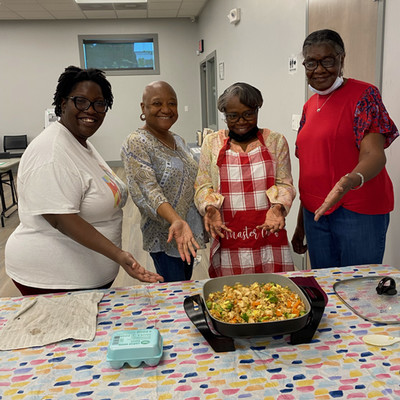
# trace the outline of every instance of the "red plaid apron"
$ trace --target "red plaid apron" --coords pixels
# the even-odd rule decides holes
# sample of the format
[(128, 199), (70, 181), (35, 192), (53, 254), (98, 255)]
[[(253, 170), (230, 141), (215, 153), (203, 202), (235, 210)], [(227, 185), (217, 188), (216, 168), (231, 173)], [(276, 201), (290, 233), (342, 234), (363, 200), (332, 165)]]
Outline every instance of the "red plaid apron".
[(286, 229), (274, 234), (255, 228), (264, 223), (267, 210), (271, 207), (265, 192), (268, 188), (275, 184), (275, 165), (265, 144), (260, 130), (257, 136), (262, 145), (248, 153), (237, 153), (230, 150), (230, 139), (228, 138), (220, 151), (217, 163), (220, 169), (220, 192), (224, 197), (222, 216), (224, 223), (232, 232), (224, 232), (225, 238), (214, 239), (211, 246), (209, 276), (213, 277), (249, 273), (266, 273), (286, 271), (294, 269), (287, 237)]

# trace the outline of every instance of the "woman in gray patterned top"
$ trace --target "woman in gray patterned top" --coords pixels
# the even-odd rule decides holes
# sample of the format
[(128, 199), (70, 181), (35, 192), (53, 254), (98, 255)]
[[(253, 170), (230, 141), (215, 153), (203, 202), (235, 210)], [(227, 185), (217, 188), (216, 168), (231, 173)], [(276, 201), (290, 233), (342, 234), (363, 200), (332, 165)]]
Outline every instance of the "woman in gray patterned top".
[(188, 280), (192, 277), (193, 261), (197, 249), (205, 247), (206, 237), (201, 216), (194, 205), (194, 183), (197, 173), (198, 165), (183, 139), (169, 130), (178, 118), (176, 93), (167, 82), (158, 81), (147, 85), (144, 91), (141, 105), (142, 113), (140, 117), (145, 123), (143, 127), (130, 134), (124, 142), (121, 153), (126, 173), (130, 195), (141, 213), (141, 228), (143, 236), (143, 248), (150, 253), (158, 273), (164, 277), (164, 282)]

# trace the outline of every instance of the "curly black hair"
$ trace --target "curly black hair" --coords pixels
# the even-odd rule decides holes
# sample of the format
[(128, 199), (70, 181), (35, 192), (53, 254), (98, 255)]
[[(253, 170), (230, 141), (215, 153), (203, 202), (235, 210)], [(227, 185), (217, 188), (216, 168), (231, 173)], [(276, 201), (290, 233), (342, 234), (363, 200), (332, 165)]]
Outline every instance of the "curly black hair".
[(101, 87), (102, 93), (107, 104), (110, 109), (112, 108), (113, 100), (113, 96), (111, 88), (111, 85), (106, 78), (104, 72), (98, 69), (91, 68), (87, 69), (83, 69), (74, 66), (70, 66), (64, 69), (66, 70), (59, 76), (58, 83), (53, 100), (53, 104), (55, 107), (55, 113), (57, 116), (61, 116), (61, 106), (63, 99), (69, 96), (69, 95), (77, 83), (84, 81), (92, 81), (96, 83)]

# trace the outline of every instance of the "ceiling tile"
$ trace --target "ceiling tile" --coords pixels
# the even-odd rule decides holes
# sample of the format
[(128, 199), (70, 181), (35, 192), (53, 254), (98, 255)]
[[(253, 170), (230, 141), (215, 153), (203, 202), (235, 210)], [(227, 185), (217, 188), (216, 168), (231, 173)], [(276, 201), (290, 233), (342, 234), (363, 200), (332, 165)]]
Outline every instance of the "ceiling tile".
[(30, 20), (41, 19), (56, 19), (50, 13), (44, 10), (42, 11), (19, 11), (18, 14), (24, 19)]
[(123, 10), (125, 11), (116, 10), (116, 14), (118, 18), (147, 18), (147, 10)]
[(80, 11), (71, 11), (64, 10), (60, 11), (51, 11), (51, 14), (57, 19), (86, 19), (86, 16)]
[(177, 14), (178, 10), (148, 10), (148, 17), (151, 18), (172, 18), (177, 17)]
[(181, 1), (168, 1), (166, 2), (154, 2), (148, 3), (148, 9), (151, 10), (175, 10), (179, 9), (181, 5)]
[(0, 10), (0, 20), (13, 20), (24, 19), (16, 13), (15, 13), (11, 11), (5, 10), (7, 11)]
[(106, 10), (108, 11), (84, 11), (84, 13), (88, 19), (114, 19), (116, 18), (116, 14), (114, 10), (109, 10), (111, 11)]
[(201, 11), (208, 0), (147, 0), (148, 11), (144, 10), (135, 10), (129, 9), (121, 11), (117, 10), (103, 11), (90, 10), (82, 12), (74, 0), (0, 0), (0, 20), (19, 19), (84, 19), (101, 19), (108, 18), (112, 19), (121, 18), (171, 18), (193, 16), (198, 16)]

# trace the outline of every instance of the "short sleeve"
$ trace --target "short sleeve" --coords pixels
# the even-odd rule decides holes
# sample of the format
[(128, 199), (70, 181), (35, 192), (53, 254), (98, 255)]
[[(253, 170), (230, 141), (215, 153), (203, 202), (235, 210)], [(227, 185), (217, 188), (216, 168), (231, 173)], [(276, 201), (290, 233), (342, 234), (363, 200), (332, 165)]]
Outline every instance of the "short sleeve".
[(385, 149), (400, 135), (397, 128), (391, 119), (382, 101), (382, 99), (378, 89), (373, 86), (369, 86), (359, 101), (356, 106), (354, 118), (354, 131), (357, 147), (360, 148), (361, 141), (367, 133), (382, 133), (385, 137)]
[(25, 206), (22, 211), (32, 215), (51, 214), (60, 214), (79, 213), (84, 190), (81, 179), (76, 171), (64, 164), (51, 162), (34, 169), (25, 174), (21, 178), (20, 182), (23, 187), (22, 195), (26, 197), (25, 201), (21, 203)]

